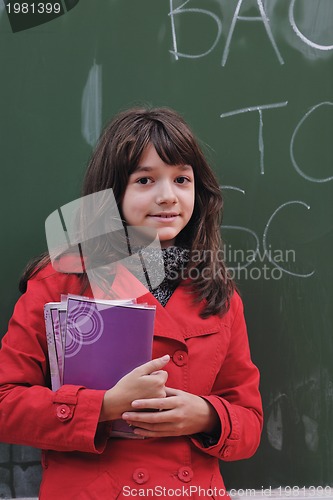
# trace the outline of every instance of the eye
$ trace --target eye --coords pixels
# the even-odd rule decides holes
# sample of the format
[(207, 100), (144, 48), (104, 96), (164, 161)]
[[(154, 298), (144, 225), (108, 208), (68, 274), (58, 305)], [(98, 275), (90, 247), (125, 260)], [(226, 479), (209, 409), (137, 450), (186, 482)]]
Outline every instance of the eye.
[(190, 181), (187, 177), (183, 176), (180, 176), (175, 179), (176, 183), (181, 184), (183, 184), (187, 182), (191, 182)]
[(152, 182), (150, 178), (146, 177), (143, 177), (139, 179), (136, 182), (139, 184), (145, 185), (151, 182)]

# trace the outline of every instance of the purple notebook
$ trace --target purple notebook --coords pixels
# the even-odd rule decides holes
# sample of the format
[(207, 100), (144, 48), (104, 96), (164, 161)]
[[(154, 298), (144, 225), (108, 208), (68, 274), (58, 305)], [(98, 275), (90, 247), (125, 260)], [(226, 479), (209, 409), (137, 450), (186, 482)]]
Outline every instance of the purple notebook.
[(125, 305), (111, 305), (85, 299), (80, 299), (69, 296), (67, 304), (66, 333), (64, 368), (64, 384), (80, 384), (92, 389), (107, 389), (115, 385), (120, 378), (139, 365), (151, 360), (155, 308), (135, 304)]
[[(61, 296), (61, 302), (45, 304), (44, 309), (52, 388), (55, 392), (63, 384), (83, 385), (88, 388), (106, 390), (114, 386), (127, 372), (151, 359), (155, 313), (155, 306), (150, 306), (146, 304), (138, 304), (133, 300), (97, 300), (75, 295)], [(120, 419), (113, 422), (111, 435), (118, 437), (138, 438), (124, 421)]]
[[(152, 356), (152, 347), (154, 327), (155, 307), (127, 302), (120, 304), (115, 300), (111, 306), (112, 301), (101, 301), (89, 299), (83, 297), (67, 296), (66, 339), (64, 358), (63, 384), (83, 385), (88, 388), (95, 389), (108, 389), (112, 387), (126, 374), (136, 367), (150, 360)], [(112, 435), (118, 436), (136, 437), (129, 426), (122, 420), (113, 422)]]

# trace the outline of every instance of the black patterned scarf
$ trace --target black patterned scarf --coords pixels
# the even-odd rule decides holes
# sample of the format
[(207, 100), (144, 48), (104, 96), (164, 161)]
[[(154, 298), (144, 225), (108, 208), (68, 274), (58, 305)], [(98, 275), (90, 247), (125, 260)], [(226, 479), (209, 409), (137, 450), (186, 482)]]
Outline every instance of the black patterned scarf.
[[(189, 250), (187, 249), (175, 246), (170, 246), (162, 250), (163, 262), (164, 260), (165, 277), (159, 286), (150, 290), (156, 299), (160, 302), (162, 306), (165, 306), (181, 280), (185, 278), (185, 270), (189, 260)], [(153, 263), (152, 261), (148, 263), (151, 270)], [(151, 257), (153, 260), (153, 255)]]

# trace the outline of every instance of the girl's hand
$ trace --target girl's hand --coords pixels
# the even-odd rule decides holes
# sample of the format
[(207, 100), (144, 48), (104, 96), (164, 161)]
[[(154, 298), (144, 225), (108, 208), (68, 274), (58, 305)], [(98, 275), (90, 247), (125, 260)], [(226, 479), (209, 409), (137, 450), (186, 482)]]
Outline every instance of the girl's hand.
[(162, 357), (154, 359), (136, 368), (119, 380), (117, 384), (105, 393), (100, 416), (99, 421), (114, 420), (120, 418), (123, 412), (130, 410), (132, 401), (136, 399), (145, 400), (164, 398), (166, 397), (166, 391), (165, 384), (169, 373), (161, 369), (170, 361), (170, 356), (166, 355)]
[[(166, 387), (166, 398), (156, 398), (141, 400), (134, 400), (132, 403), (133, 410), (142, 410), (140, 411), (127, 411), (121, 416), (127, 423), (135, 427), (134, 433), (146, 437), (160, 437), (189, 435), (204, 432), (209, 433), (214, 432), (219, 432), (220, 423), (218, 415), (213, 406), (201, 397), (179, 390)], [(157, 409), (160, 411), (154, 412), (144, 412), (143, 409)]]

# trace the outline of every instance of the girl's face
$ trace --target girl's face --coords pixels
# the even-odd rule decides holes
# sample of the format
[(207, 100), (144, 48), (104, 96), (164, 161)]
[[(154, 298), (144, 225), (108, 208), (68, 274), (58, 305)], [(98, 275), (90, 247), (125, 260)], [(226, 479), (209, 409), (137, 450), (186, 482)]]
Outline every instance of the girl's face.
[(195, 196), (194, 183), (194, 174), (191, 165), (168, 165), (159, 157), (154, 146), (150, 143), (143, 153), (137, 168), (130, 176), (122, 202), (122, 210), (124, 218), (129, 225), (156, 228), (162, 248), (173, 245), (176, 237), (189, 221), (193, 213)]

